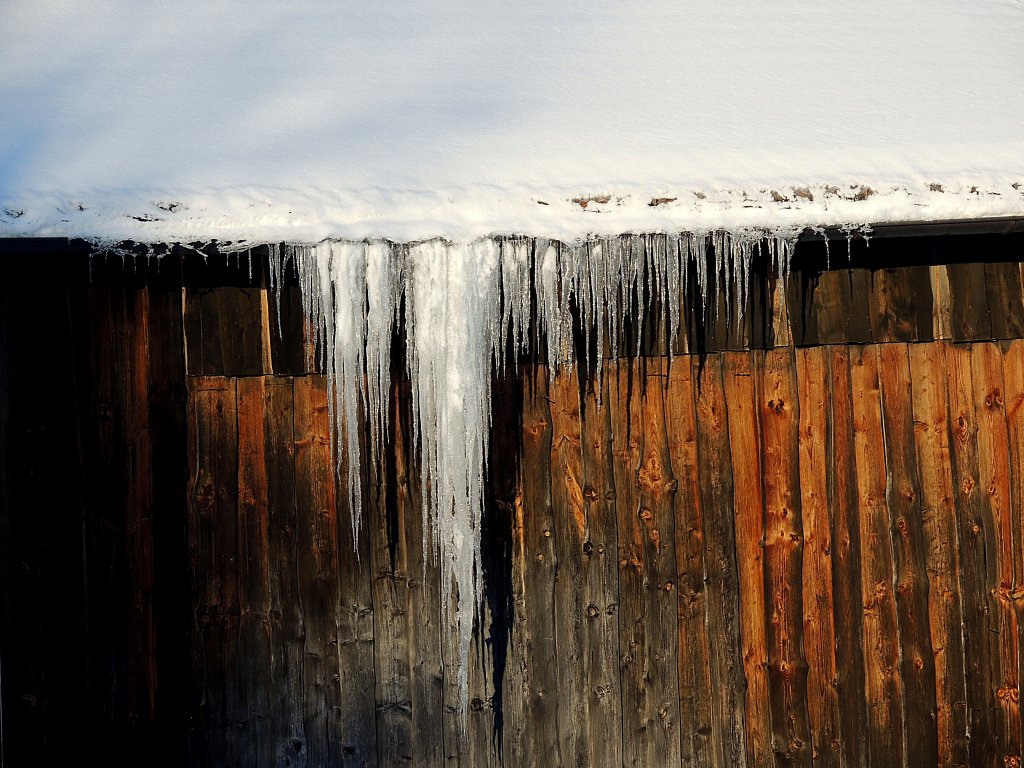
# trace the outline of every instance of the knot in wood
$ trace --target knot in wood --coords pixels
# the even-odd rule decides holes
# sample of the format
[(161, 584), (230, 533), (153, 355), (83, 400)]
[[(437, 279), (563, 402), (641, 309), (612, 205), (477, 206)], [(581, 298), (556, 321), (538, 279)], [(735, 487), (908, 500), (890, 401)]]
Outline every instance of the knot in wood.
[(1019, 756), (1013, 755), (1005, 755), (1004, 758), (1004, 765), (1008, 768), (1020, 768), (1021, 764), (1021, 760)]
[(908, 524), (906, 520), (902, 517), (897, 520), (897, 528), (901, 533), (906, 534), (908, 530)]
[(552, 534), (550, 530), (546, 528), (543, 532), (543, 536), (546, 538), (550, 538)]
[(781, 413), (785, 407), (784, 400), (780, 399), (775, 399), (769, 400), (768, 404), (768, 408), (775, 413)]
[(648, 521), (653, 518), (653, 512), (648, 508), (645, 507), (640, 509), (639, 515), (643, 520)]
[(484, 708), (484, 704), (483, 700), (478, 697), (474, 697), (470, 704), (472, 711), (480, 712)]
[(673, 582), (669, 581), (667, 581), (664, 585), (664, 590), (667, 592), (671, 592), (674, 586)]
[(1019, 701), (1019, 689), (1015, 686), (1002, 686), (997, 691), (997, 698), (1004, 701), (1010, 701), (1016, 703)]
[(588, 541), (585, 541), (582, 546), (584, 554), (588, 555), (592, 554), (594, 548), (592, 542)]
[(600, 610), (597, 606), (593, 604), (589, 604), (586, 608), (586, 613), (587, 617), (591, 619), (596, 618), (600, 614)]
[(596, 490), (590, 483), (584, 484), (583, 493), (584, 498), (588, 501), (595, 501), (598, 499), (599, 495)]

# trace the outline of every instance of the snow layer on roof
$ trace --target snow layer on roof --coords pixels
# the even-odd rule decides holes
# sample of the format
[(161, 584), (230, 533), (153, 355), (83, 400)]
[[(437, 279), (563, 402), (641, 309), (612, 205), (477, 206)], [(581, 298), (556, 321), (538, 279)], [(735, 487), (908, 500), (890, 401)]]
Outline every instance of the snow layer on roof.
[(1020, 0), (873, 0), (844, 4), (804, 0), (710, 2), (453, 2), (341, 1), (136, 3), (8, 0), (0, 27), (0, 234), (56, 234), (164, 239), (204, 236), (315, 240), (323, 237), (462, 238), (504, 231), (563, 237), (619, 231), (793, 226), (1015, 214), (1024, 211), (1024, 7)]

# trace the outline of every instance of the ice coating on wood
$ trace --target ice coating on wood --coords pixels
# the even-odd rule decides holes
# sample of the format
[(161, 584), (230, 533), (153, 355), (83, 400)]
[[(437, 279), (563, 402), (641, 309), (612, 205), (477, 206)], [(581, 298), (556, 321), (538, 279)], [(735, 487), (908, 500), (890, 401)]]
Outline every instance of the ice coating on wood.
[[(316, 351), (328, 376), (332, 427), (338, 470), (347, 479), (353, 532), (358, 539), (361, 514), (361, 466), (372, 457), (360, 455), (360, 432), (366, 428), (372, 452), (385, 450), (392, 363), (403, 366), (411, 382), (414, 436), (423, 479), (423, 532), (441, 566), (445, 625), (457, 628), (460, 665), (458, 683), (463, 714), (468, 696), (467, 667), (474, 622), (483, 591), (480, 548), (491, 418), (491, 381), (527, 353), (545, 350), (550, 376), (582, 363), (599, 386), (605, 349), (613, 357), (640, 355), (640, 329), (651, 311), (670, 339), (678, 335), (686, 302), (697, 302), (702, 311), (726, 312), (735, 323), (743, 322), (754, 253), (765, 248), (770, 270), (785, 279), (794, 241), (786, 233), (716, 233), (629, 235), (566, 243), (537, 238), (495, 237), (460, 243), (437, 240), (405, 244), (382, 241), (334, 241), (270, 249), (271, 288), (279, 291), (287, 262), (294, 261)], [(392, 339), (399, 319), (404, 321), (405, 360), (393, 360)], [(587, 359), (577, 361), (574, 328), (580, 329)]]

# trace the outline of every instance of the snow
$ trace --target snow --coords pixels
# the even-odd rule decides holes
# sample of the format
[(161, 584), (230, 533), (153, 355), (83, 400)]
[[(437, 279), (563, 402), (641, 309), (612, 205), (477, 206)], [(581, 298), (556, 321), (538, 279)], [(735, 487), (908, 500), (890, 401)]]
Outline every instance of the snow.
[[(690, 231), (1009, 215), (1024, 210), (1024, 115), (1024, 4), (1017, 0), (866, 2), (840, 5), (808, 1), (705, 3), (444, 2), (181, 2), (159, 6), (109, 0), (90, 3), (8, 1), (0, 34), (0, 104), (0, 235), (64, 235), (155, 240), (210, 238), (316, 242), (326, 237), (419, 240), (439, 236), (463, 240), (494, 233), (524, 233), (563, 239), (628, 231)], [(610, 203), (581, 206), (571, 201), (608, 195)], [(854, 201), (861, 187), (877, 194)]]

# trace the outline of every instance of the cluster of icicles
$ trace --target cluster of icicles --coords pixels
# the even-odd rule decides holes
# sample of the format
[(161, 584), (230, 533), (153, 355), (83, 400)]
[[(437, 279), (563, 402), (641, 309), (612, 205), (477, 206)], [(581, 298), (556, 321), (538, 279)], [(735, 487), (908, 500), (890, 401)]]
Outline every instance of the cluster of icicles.
[[(299, 277), (304, 311), (312, 326), (329, 381), (331, 419), (339, 470), (346, 465), (354, 536), (358, 540), (361, 512), (359, 419), (368, 420), (371, 450), (381, 450), (387, 433), (393, 331), (401, 325), (405, 332), (405, 363), (412, 386), (414, 433), (423, 479), (423, 531), (441, 567), (443, 610), (454, 610), (445, 625), (458, 625), (461, 703), (466, 706), (468, 660), (475, 612), (483, 591), (480, 551), (481, 516), (484, 508), (492, 377), (529, 348), (533, 332), (546, 340), (547, 362), (551, 376), (574, 365), (573, 321), (587, 336), (583, 349), (610, 349), (612, 355), (639, 354), (640, 349), (621, 350), (625, 324), (647, 310), (639, 296), (658, 296), (665, 327), (673, 334), (679, 329), (683, 299), (705, 302), (710, 286), (727, 286), (728, 301), (738, 313), (745, 306), (752, 258), (757, 252), (766, 253), (775, 274), (786, 275), (794, 239), (780, 234), (715, 232), (706, 234), (630, 235), (571, 244), (532, 238), (485, 238), (462, 244), (438, 240), (404, 244), (381, 241), (333, 241), (271, 249), (271, 287), (279, 290), (289, 261), (293, 261)], [(586, 361), (600, 383), (601, 360)]]

